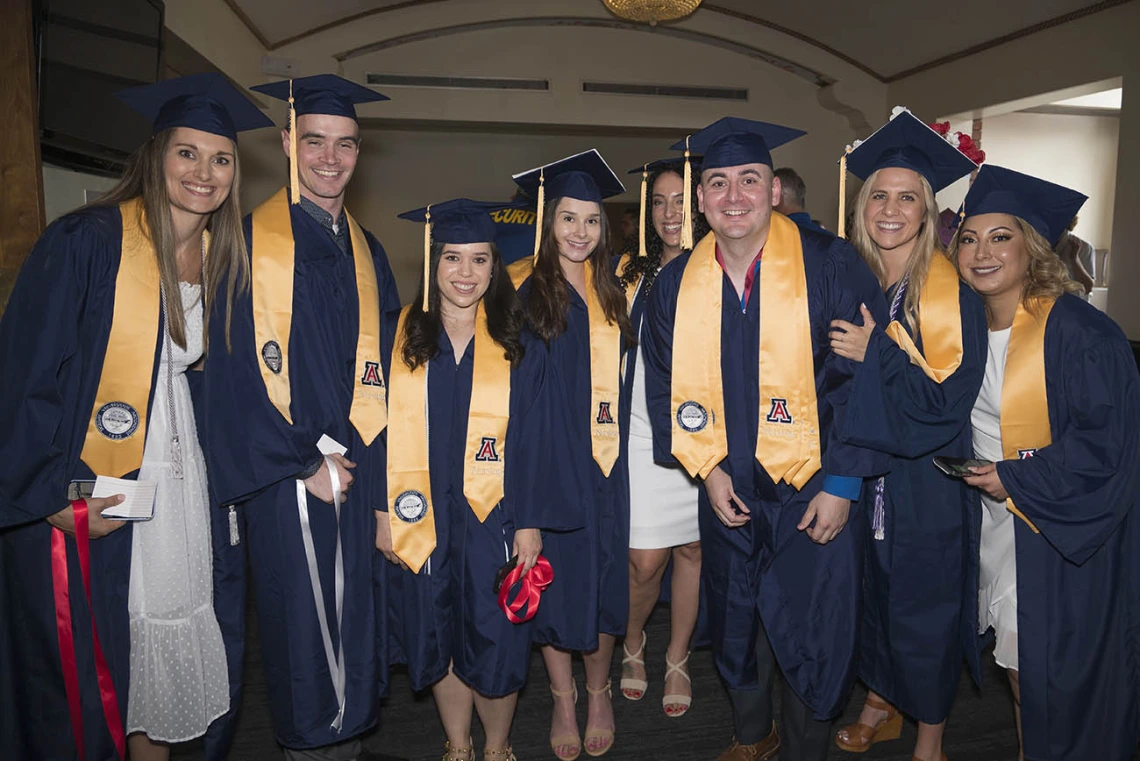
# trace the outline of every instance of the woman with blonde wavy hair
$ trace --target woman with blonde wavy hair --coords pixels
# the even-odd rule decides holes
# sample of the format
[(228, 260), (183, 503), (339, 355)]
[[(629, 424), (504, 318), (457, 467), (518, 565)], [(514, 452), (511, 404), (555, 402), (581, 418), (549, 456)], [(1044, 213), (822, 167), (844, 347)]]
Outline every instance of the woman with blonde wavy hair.
[(1086, 198), (1073, 190), (999, 167), (983, 167), (965, 200), (962, 223), (950, 252), (964, 280), (984, 298), (989, 330), (989, 354), (982, 388), (972, 412), (974, 456), (984, 462), (973, 465), (964, 480), (981, 492), (979, 632), (995, 631), (994, 658), (1010, 675), (1022, 760), (1073, 761), (1080, 759), (1131, 759), (1140, 738), (1140, 551), (1140, 517), (1133, 513), (1140, 473), (1140, 380), (1131, 346), (1116, 323), (1081, 298), (1052, 247)]
[(970, 530), (977, 507), (967, 487), (934, 469), (930, 456), (970, 457), (969, 415), (981, 383), (985, 354), (985, 320), (981, 301), (960, 279), (938, 243), (935, 192), (977, 168), (973, 161), (905, 110), (846, 156), (848, 170), (865, 180), (855, 205), (852, 243), (878, 278), (890, 306), (890, 325), (878, 327), (865, 311), (863, 328), (844, 322), (833, 323), (832, 343), (836, 353), (860, 363), (854, 382), (845, 433), (846, 441), (890, 455), (889, 473), (865, 483), (862, 498), (869, 524), (860, 527), (866, 534), (863, 619), (858, 674), (869, 690), (859, 720), (836, 733), (836, 744), (845, 751), (864, 752), (877, 742), (899, 737), (904, 714), (920, 724), (913, 756), (921, 761), (941, 760), (944, 723), (956, 695), (963, 656), (976, 668), (979, 658), (972, 617), (976, 607), (971, 589), (978, 555)]
[[(222, 76), (210, 74), (171, 80), (119, 93), (121, 99), (153, 121), (153, 136), (133, 155), (119, 184), (99, 201), (67, 215), (50, 226), (25, 261), (0, 328), (0, 618), (21, 623), (0, 635), (7, 661), (32, 668), (20, 680), (0, 678), (0, 702), (14, 712), (19, 732), (0, 732), (0, 758), (129, 758), (144, 761), (169, 759), (169, 745), (199, 737), (229, 706), (227, 660), (213, 605), (210, 521), (205, 468), (185, 371), (204, 354), (204, 321), (215, 301), (228, 305), (250, 279), (240, 222), (236, 133), (272, 123)], [(91, 482), (104, 476), (150, 483), (155, 497), (128, 516), (120, 485), (101, 492)]]

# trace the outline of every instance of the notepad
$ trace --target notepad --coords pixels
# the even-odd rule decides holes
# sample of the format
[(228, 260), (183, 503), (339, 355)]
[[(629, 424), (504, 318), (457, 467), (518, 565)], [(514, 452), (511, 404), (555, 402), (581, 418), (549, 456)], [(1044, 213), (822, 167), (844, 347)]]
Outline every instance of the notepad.
[(101, 512), (102, 517), (110, 519), (133, 521), (149, 520), (153, 518), (157, 487), (157, 482), (153, 481), (121, 479), (103, 476), (97, 476), (91, 497), (100, 498), (122, 494), (126, 497), (122, 503), (105, 509)]

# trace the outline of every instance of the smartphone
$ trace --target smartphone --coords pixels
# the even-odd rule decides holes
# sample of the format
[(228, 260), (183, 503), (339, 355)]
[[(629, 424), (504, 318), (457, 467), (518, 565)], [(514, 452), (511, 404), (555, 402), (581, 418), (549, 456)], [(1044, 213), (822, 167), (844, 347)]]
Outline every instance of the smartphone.
[(91, 499), (94, 490), (95, 480), (74, 480), (69, 483), (67, 491), (67, 501), (71, 501)]
[(495, 576), (493, 590), (494, 594), (498, 594), (504, 581), (510, 572), (515, 569), (518, 563), (518, 556), (516, 555), (509, 561), (498, 569)]
[(932, 459), (934, 464), (939, 470), (952, 477), (960, 478), (971, 474), (970, 469), (984, 466), (992, 464), (990, 461), (981, 459), (973, 459), (950, 457), (937, 456)]

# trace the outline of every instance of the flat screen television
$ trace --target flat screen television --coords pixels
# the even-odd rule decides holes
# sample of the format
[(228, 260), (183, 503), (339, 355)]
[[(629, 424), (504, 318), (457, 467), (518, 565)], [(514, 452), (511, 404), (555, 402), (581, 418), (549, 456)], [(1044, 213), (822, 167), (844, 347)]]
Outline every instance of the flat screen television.
[(162, 71), (164, 8), (163, 0), (37, 0), (35, 35), (38, 52), (37, 77), (42, 160), (79, 171), (110, 175), (120, 174), (130, 153), (149, 137), (150, 125), (147, 120), (118, 101), (113, 95), (118, 90), (159, 81)]

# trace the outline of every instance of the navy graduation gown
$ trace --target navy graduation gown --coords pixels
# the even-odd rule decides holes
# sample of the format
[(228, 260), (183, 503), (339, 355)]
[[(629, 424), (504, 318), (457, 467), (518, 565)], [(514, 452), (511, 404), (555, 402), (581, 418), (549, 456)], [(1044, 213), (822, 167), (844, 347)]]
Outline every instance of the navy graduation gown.
[[(248, 554), (258, 614), (265, 673), (277, 741), (289, 748), (312, 748), (348, 740), (376, 723), (378, 697), (388, 673), (377, 643), (372, 581), (375, 540), (375, 513), (386, 497), (384, 432), (367, 447), (349, 420), (354, 384), (359, 323), (354, 258), (339, 249), (330, 234), (299, 206), (289, 206), (296, 251), (289, 357), (292, 426), (271, 403), (259, 371), (260, 353), (255, 343), (251, 296), (248, 292), (237, 297), (231, 327), (232, 351), (225, 351), (224, 321), (215, 311), (210, 324), (211, 351), (206, 366), (205, 399), (207, 410), (204, 438), (212, 488), (220, 506), (244, 503), (244, 546)], [(334, 589), (334, 567), (337, 526), (334, 508), (308, 495), (308, 512), (333, 648), (343, 647), (346, 672), (345, 713), (340, 732), (331, 727), (338, 706), (326, 658), (303, 546), (295, 477), (320, 457), (316, 445), (323, 433), (348, 448), (347, 458), (357, 464), (354, 483), (341, 510), (340, 529), (344, 567), (343, 630), (337, 631)], [(399, 303), (384, 250), (367, 232), (382, 305)], [(251, 245), (251, 218), (244, 220), (247, 245)]]
[(1140, 378), (1131, 348), (1118, 326), (1102, 313), (1076, 296), (1062, 295), (1051, 310), (1045, 330), (1045, 381), (1053, 443), (1026, 459), (999, 462), (998, 475), (1016, 505), (1043, 533), (1035, 534), (1022, 520), (1015, 520), (1018, 609), (1018, 650), (1025, 757), (1027, 761), (1130, 760), (1140, 740), (1140, 516), (1134, 511), (1140, 479)]
[[(536, 620), (535, 641), (571, 651), (589, 652), (598, 648), (598, 634), (623, 635), (628, 617), (628, 551), (629, 543), (628, 474), (625, 456), (627, 428), (623, 428), (619, 455), (608, 478), (593, 459), (590, 425), (591, 395), (589, 321), (586, 303), (571, 287), (566, 330), (549, 343), (548, 381), (561, 408), (554, 417), (566, 420), (564, 434), (554, 438), (560, 465), (571, 475), (562, 489), (563, 510), (580, 511), (580, 530), (543, 534), (544, 554), (553, 566), (556, 577), (572, 583), (554, 584), (546, 590)], [(530, 295), (530, 280), (519, 287), (520, 298), (525, 302)]]
[[(0, 758), (72, 761), (77, 753), (65, 692), (54, 607), (50, 541), (52, 528), (44, 519), (68, 506), (66, 491), (70, 480), (94, 480), (95, 474), (79, 459), (97, 391), (113, 318), (115, 283), (121, 256), (122, 222), (118, 206), (85, 209), (63, 217), (49, 227), (25, 261), (0, 324), (0, 463), (0, 607), (0, 706)], [(118, 758), (100, 704), (91, 630), (92, 613), (115, 689), (121, 718), (126, 719), (129, 659), (128, 595), (133, 531), (130, 523), (108, 535), (90, 541), (92, 605), (87, 607), (74, 538), (67, 537), (69, 594), (84, 726), (85, 761), (103, 761)], [(152, 389), (159, 362), (161, 318), (152, 361)]]
[[(540, 341), (525, 339), (526, 352), (520, 366), (511, 371), (510, 414), (505, 443), (504, 499), (480, 523), (464, 495), (465, 450), (474, 361), (474, 339), (468, 345), (458, 365), (448, 334), (440, 329), (438, 354), (428, 364), (429, 466), (437, 545), (418, 575), (379, 558), (386, 568), (389, 606), (389, 628), (394, 656), (407, 663), (413, 690), (423, 690), (446, 676), (450, 663), (459, 679), (485, 697), (501, 697), (518, 691), (526, 680), (534, 621), (514, 625), (500, 609), (493, 587), (496, 571), (511, 558), (516, 528), (567, 529), (564, 512), (547, 495), (557, 479), (555, 449), (549, 445), (555, 406), (546, 383), (546, 351)], [(574, 583), (555, 567), (553, 586)], [(548, 605), (547, 591), (542, 597), (540, 609)]]
[[(862, 578), (863, 531), (846, 529), (827, 545), (818, 545), (796, 527), (812, 498), (822, 489), (824, 474), (861, 478), (885, 471), (885, 457), (844, 443), (840, 437), (855, 364), (830, 352), (829, 325), (836, 318), (860, 323), (859, 304), (865, 303), (879, 322), (885, 322), (886, 307), (877, 281), (846, 240), (801, 230), (808, 294), (823, 468), (801, 489), (774, 483), (755, 459), (759, 396), (759, 287), (755, 283), (744, 311), (728, 275), (722, 277), (721, 363), (729, 454), (719, 465), (731, 476), (735, 493), (751, 511), (751, 520), (738, 530), (725, 527), (714, 514), (705, 489), (700, 490), (699, 516), (702, 546), (702, 596), (706, 598), (715, 661), (723, 678), (733, 689), (757, 689), (754, 644), (762, 622), (786, 680), (819, 720), (831, 718), (842, 709), (854, 677)], [(663, 463), (676, 462), (671, 453), (671, 378), (673, 331), (679, 286), (691, 254), (684, 254), (664, 267), (656, 281), (648, 304), (648, 330), (642, 332), (649, 408), (653, 423), (655, 459)], [(862, 513), (859, 504), (853, 502), (848, 524), (861, 527)]]
[[(970, 414), (982, 383), (987, 350), (987, 326), (982, 300), (964, 283), (959, 283), (959, 312), (962, 329), (963, 359), (957, 370), (940, 384), (930, 379), (880, 327), (873, 332), (864, 360), (857, 368), (849, 401), (845, 441), (890, 454), (890, 472), (884, 479), (885, 532), (883, 540), (875, 540), (871, 527), (877, 479), (866, 482), (861, 499), (865, 522), (856, 529), (867, 532), (862, 632), (859, 677), (873, 690), (912, 718), (934, 725), (945, 720), (957, 693), (963, 655), (980, 684), (980, 639), (977, 634), (979, 538), (981, 515), (977, 494), (962, 481), (945, 475), (931, 463), (932, 456), (971, 457), (973, 447)], [(898, 322), (911, 334), (905, 319)], [(922, 350), (921, 334), (914, 340)]]

